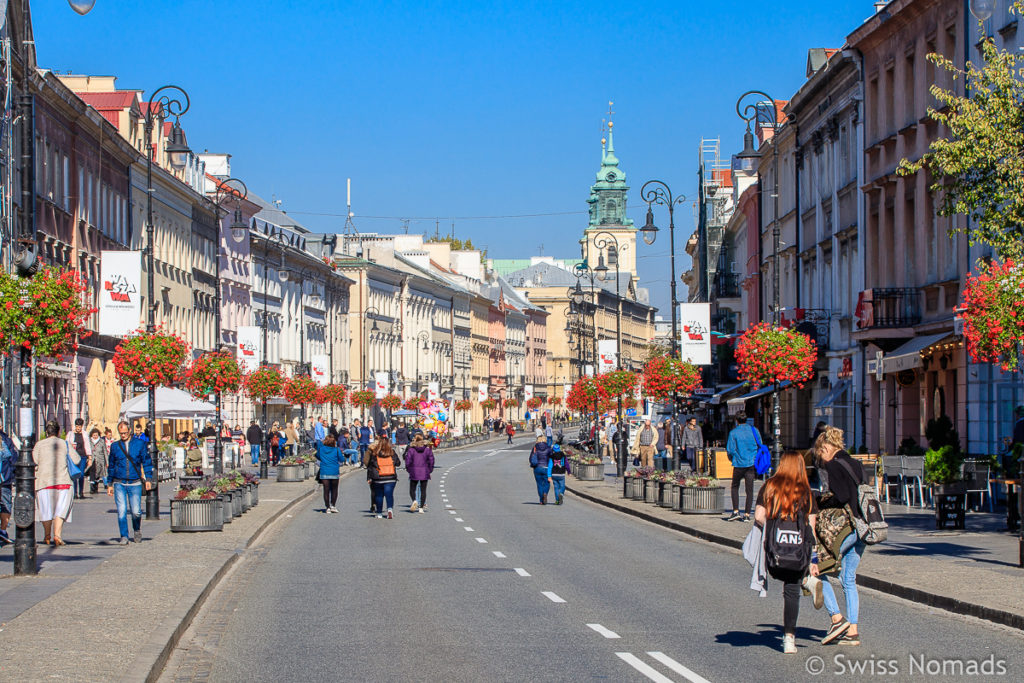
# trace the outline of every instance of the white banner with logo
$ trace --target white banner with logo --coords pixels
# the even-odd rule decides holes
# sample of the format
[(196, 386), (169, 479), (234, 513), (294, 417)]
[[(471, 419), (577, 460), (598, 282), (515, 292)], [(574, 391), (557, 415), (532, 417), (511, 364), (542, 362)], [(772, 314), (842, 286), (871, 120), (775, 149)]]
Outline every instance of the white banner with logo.
[(524, 385), (524, 400), (527, 401), (531, 400), (534, 396), (534, 387), (531, 385)]
[(564, 401), (568, 399), (571, 389), (572, 385), (568, 384), (564, 384), (563, 387), (563, 399)]
[(598, 374), (603, 374), (615, 370), (617, 363), (617, 345), (616, 340), (598, 340), (598, 347), (599, 360), (598, 369)]
[(387, 372), (377, 372), (374, 374), (375, 390), (375, 397), (378, 399), (384, 398), (387, 394), (389, 385)]
[(240, 326), (237, 331), (237, 360), (243, 373), (248, 373), (258, 369), (262, 358), (262, 328), (255, 326)]
[(484, 402), (488, 397), (488, 385), (483, 383), (478, 385), (478, 402)]
[(325, 386), (330, 383), (329, 370), (329, 362), (330, 360), (328, 355), (313, 355), (311, 358), (311, 377), (318, 386)]
[(440, 395), (439, 382), (430, 382), (428, 385), (428, 400), (435, 401), (439, 399)]
[(680, 305), (679, 312), (680, 334), (680, 358), (696, 365), (711, 365), (710, 303), (685, 303)]
[(98, 298), (99, 318), (98, 333), (104, 335), (123, 337), (138, 329), (141, 323), (141, 288), (142, 266), (140, 251), (101, 251), (101, 284)]

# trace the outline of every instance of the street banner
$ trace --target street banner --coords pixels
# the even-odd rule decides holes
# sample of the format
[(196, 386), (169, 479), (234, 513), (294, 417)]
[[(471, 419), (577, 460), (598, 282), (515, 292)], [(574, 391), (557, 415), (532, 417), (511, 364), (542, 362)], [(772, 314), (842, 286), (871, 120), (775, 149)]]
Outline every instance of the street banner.
[(584, 372), (585, 376), (591, 377), (594, 376), (594, 367), (592, 364), (588, 364), (585, 366), (585, 370)]
[(429, 382), (428, 387), (428, 400), (435, 401), (439, 399), (440, 395), (439, 382)]
[(567, 401), (572, 385), (568, 384), (564, 384), (563, 387), (563, 401)]
[(141, 290), (142, 264), (140, 251), (101, 251), (101, 284), (98, 298), (99, 318), (98, 334), (118, 337), (123, 337), (138, 329), (141, 323)]
[(376, 372), (374, 375), (375, 398), (380, 399), (384, 398), (387, 394), (389, 385), (387, 372)]
[(617, 363), (617, 345), (616, 340), (598, 340), (598, 347), (599, 360), (598, 369), (598, 374), (603, 374), (615, 370)]
[(240, 326), (237, 331), (237, 359), (242, 373), (248, 373), (258, 369), (262, 358), (262, 328), (255, 326)]
[(478, 385), (478, 402), (484, 402), (488, 397), (488, 385), (483, 383)]
[(329, 382), (329, 355), (313, 355), (311, 358), (311, 377), (318, 386), (326, 386)]
[(679, 319), (681, 328), (680, 349), (680, 358), (696, 365), (711, 365), (710, 303), (685, 303), (680, 305), (679, 312)]
[(527, 401), (531, 400), (534, 396), (534, 389), (533, 385), (524, 385), (524, 400)]

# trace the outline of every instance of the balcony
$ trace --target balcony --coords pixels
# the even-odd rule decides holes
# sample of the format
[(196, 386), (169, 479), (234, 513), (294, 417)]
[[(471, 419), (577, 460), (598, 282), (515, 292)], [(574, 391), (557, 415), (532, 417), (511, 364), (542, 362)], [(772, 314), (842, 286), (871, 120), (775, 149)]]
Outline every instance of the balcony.
[(735, 273), (723, 273), (719, 272), (714, 281), (714, 295), (716, 299), (725, 299), (740, 298), (740, 294), (739, 275)]
[(920, 291), (914, 288), (875, 288), (861, 291), (855, 314), (858, 329), (886, 329), (911, 327), (921, 322)]

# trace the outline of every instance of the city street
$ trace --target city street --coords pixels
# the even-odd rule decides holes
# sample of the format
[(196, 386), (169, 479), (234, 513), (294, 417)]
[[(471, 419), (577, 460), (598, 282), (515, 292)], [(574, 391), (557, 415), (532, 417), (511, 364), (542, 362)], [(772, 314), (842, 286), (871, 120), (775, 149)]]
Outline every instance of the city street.
[(396, 517), (392, 522), (369, 517), (367, 487), (360, 473), (341, 482), (340, 515), (324, 515), (317, 496), (261, 538), (213, 593), (166, 667), (161, 681), (385, 680), (507, 681), (568, 680), (661, 681), (808, 680), (818, 673), (857, 680), (877, 675), (891, 679), (954, 680), (965, 678), (972, 665), (994, 667), (994, 677), (1019, 679), (1024, 666), (1020, 633), (928, 609), (866, 590), (861, 591), (861, 648), (817, 645), (828, 617), (802, 601), (796, 656), (781, 655), (782, 586), (774, 582), (763, 600), (749, 589), (750, 568), (738, 554), (567, 496), (565, 506), (538, 506), (525, 444), (497, 451), (494, 445), (438, 456), (426, 515), (410, 514), (406, 479), (396, 488)]

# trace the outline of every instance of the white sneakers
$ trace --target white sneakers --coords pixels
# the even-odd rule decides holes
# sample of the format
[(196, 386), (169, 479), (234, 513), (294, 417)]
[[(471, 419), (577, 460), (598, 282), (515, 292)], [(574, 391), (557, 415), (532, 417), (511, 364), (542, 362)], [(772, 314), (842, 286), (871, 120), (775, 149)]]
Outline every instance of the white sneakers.
[(795, 636), (793, 635), (785, 634), (783, 637), (783, 650), (784, 654), (797, 654), (797, 648), (795, 644)]
[(387, 509), (387, 519), (393, 519), (393, 512), (391, 508)]
[(413, 512), (417, 511), (419, 507), (419, 502), (414, 500), (411, 505), (410, 510)]
[(817, 577), (809, 575), (804, 578), (803, 587), (809, 594), (813, 596), (813, 604), (815, 609), (821, 609), (823, 605), (823, 582)]

